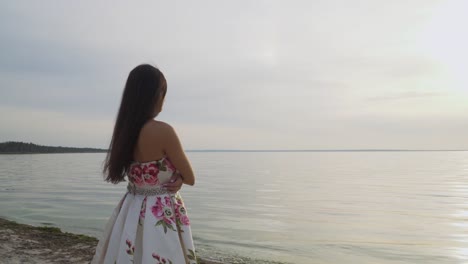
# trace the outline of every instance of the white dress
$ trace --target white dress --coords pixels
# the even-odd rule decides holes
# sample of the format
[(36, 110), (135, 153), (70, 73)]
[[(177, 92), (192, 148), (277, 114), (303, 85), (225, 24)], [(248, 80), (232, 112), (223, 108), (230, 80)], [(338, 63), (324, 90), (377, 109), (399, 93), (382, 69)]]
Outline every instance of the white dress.
[(158, 160), (143, 163), (132, 162), (128, 176), (128, 190), (116, 207), (106, 226), (103, 234), (96, 248), (96, 252), (91, 263), (125, 264), (129, 263), (140, 264), (154, 263), (171, 264), (197, 264), (189, 219), (182, 199), (179, 193), (171, 194), (161, 186), (168, 181), (176, 169), (167, 157)]

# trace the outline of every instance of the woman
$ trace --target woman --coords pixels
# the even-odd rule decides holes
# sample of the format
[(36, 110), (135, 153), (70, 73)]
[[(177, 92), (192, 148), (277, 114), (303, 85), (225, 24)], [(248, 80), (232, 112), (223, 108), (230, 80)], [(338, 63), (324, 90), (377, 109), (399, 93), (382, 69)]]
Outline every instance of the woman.
[(127, 192), (116, 207), (105, 228), (104, 233), (98, 244), (92, 263), (174, 263), (196, 263), (194, 248), (189, 221), (184, 204), (178, 192), (182, 184), (194, 185), (194, 174), (176, 133), (172, 127), (166, 123), (153, 120), (162, 109), (167, 87), (166, 80), (161, 72), (153, 66), (144, 64), (133, 69), (128, 76), (103, 172), (108, 182), (117, 183), (125, 181), (124, 176), (128, 178)]

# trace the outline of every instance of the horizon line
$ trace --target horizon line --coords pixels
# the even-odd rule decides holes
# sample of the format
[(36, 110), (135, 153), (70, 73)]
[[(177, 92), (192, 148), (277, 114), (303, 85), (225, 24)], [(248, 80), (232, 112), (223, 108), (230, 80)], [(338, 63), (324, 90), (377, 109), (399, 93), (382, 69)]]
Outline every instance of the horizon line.
[[(394, 151), (468, 151), (468, 149), (402, 149), (380, 148), (365, 148), (361, 149), (358, 148), (354, 149), (186, 149), (183, 151), (190, 152), (365, 152)], [(0, 144), (9, 143), (13, 143), (32, 144), (43, 147), (67, 148), (84, 149), (91, 149), (105, 151), (109, 150), (104, 148), (88, 147), (74, 147), (42, 145), (30, 142), (10, 141), (3, 141), (5, 142), (0, 142)]]

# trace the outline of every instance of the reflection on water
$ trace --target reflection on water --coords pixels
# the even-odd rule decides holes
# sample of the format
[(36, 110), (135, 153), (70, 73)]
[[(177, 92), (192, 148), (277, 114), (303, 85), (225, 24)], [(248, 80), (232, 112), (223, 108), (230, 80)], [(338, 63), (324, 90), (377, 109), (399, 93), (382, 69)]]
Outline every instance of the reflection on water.
[(468, 262), (468, 159), (464, 159), (464, 162), (460, 162), (460, 168), (457, 172), (459, 177), (453, 181), (449, 182), (451, 191), (455, 197), (466, 198), (461, 200), (457, 203), (453, 203), (452, 205), (454, 208), (454, 213), (450, 215), (453, 219), (453, 225), (456, 229), (452, 236), (453, 241), (454, 241), (458, 244), (448, 249), (452, 251), (454, 256), (462, 262)]
[[(184, 186), (182, 193), (191, 219), (195, 242), (199, 250), (213, 254), (238, 255), (294, 263), (464, 263), (468, 261), (468, 152), (329, 152), (271, 153), (202, 153), (190, 152), (189, 156), (197, 174), (197, 182), (194, 187)], [(99, 235), (112, 210), (125, 191), (125, 184), (114, 185), (103, 182), (99, 172), (105, 154), (43, 154), (39, 155), (0, 155), (0, 215), (21, 222), (36, 224), (53, 224), (68, 231)]]

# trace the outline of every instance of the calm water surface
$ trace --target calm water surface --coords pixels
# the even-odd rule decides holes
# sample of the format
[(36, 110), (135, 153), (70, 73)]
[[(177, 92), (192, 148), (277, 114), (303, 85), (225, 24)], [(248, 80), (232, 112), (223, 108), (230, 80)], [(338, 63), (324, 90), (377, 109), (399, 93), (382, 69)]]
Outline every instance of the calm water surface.
[[(269, 261), (273, 260), (290, 263), (468, 263), (468, 152), (446, 152), (250, 152), (246, 153), (188, 152), (198, 180), (194, 187), (184, 186), (181, 192), (190, 215), (196, 248), (204, 255), (227, 256), (242, 256)], [(99, 236), (110, 214), (125, 191), (126, 183), (115, 185), (103, 182), (100, 170), (105, 153), (92, 154), (62, 154), (0, 155), (0, 216), (20, 222), (38, 225), (49, 224), (69, 231)]]

